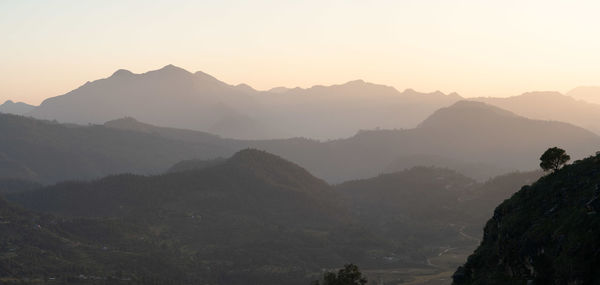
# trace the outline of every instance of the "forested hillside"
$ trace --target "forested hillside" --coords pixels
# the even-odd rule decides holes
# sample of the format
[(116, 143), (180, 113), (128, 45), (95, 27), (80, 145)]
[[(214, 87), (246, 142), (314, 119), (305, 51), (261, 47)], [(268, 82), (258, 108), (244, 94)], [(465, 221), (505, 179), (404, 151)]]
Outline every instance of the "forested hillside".
[[(306, 284), (324, 268), (332, 268), (350, 261), (361, 264), (363, 268), (418, 268), (434, 270), (450, 270), (430, 263), (429, 258), (452, 249), (473, 249), (476, 238), (472, 232), (480, 232), (482, 217), (491, 210), (476, 206), (483, 202), (493, 203), (511, 194), (512, 185), (526, 185), (528, 175), (516, 173), (501, 178), (512, 183), (480, 183), (448, 169), (421, 167), (359, 181), (352, 181), (332, 187), (297, 165), (263, 151), (248, 149), (239, 152), (230, 158), (178, 169), (161, 175), (147, 176), (128, 174), (115, 175), (88, 182), (62, 182), (48, 187), (24, 189), (5, 194), (9, 199), (29, 209), (55, 215), (57, 220), (79, 221), (68, 230), (83, 233), (90, 232), (99, 237), (94, 244), (124, 244), (136, 239), (152, 242), (148, 245), (139, 242), (139, 247), (125, 247), (136, 255), (155, 254), (155, 246), (170, 253), (170, 264), (183, 273), (174, 280), (194, 280), (219, 284), (246, 284), (250, 281), (265, 284)], [(88, 260), (101, 263), (77, 270), (104, 276), (113, 275), (96, 255), (91, 255)], [(139, 278), (156, 278), (151, 274), (137, 274), (131, 260), (123, 259), (123, 275)], [(123, 236), (104, 237), (105, 224), (114, 225)], [(44, 268), (45, 272), (56, 274), (68, 270), (61, 266)], [(38, 274), (21, 272), (12, 277), (40, 278)], [(151, 268), (142, 262), (143, 268)]]
[(543, 177), (530, 186), (525, 186), (508, 200), (499, 205), (495, 210), (493, 216), (486, 224), (483, 241), (464, 266), (459, 268), (454, 275), (454, 284), (598, 284), (600, 277), (598, 270), (600, 263), (600, 154), (578, 161)]
[(171, 264), (186, 272), (181, 278), (219, 284), (277, 283), (306, 284), (314, 272), (352, 260), (368, 265), (377, 264), (388, 247), (386, 241), (353, 224), (348, 208), (330, 186), (298, 166), (273, 155), (258, 150), (242, 150), (223, 163), (207, 168), (153, 176), (117, 175), (90, 182), (65, 182), (30, 192), (10, 194), (8, 198), (30, 209), (62, 216), (81, 217), (103, 221), (121, 220), (135, 228), (143, 229), (151, 234), (150, 238), (170, 248), (179, 259)]

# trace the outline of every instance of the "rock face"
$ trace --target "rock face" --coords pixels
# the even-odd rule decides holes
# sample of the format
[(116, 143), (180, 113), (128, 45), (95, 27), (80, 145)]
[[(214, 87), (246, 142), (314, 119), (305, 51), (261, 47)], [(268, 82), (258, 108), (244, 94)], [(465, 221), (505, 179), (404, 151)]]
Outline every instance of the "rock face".
[(557, 172), (546, 175), (530, 186), (524, 187), (511, 198), (497, 207), (492, 218), (487, 222), (484, 232), (484, 238), (480, 246), (469, 258), (466, 264), (458, 269), (453, 277), (455, 285), (464, 284), (598, 284), (600, 280), (600, 235), (600, 154), (566, 166)]

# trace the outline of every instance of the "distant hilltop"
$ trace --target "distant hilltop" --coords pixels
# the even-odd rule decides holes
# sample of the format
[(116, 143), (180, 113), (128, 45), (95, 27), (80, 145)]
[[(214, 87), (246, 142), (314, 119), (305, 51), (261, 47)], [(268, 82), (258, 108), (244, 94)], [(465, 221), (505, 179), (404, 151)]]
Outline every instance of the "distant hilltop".
[(16, 102), (16, 103), (11, 100), (7, 100), (6, 102), (0, 105), (0, 113), (2, 113), (20, 115), (26, 114), (32, 111), (35, 107), (36, 106), (31, 105), (21, 102)]

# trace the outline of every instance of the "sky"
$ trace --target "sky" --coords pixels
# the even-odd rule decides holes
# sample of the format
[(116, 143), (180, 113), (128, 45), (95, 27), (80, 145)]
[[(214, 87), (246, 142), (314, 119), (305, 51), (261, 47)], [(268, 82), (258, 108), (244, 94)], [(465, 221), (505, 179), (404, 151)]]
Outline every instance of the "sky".
[(338, 84), (357, 79), (393, 86), (400, 90), (410, 88), (425, 92), (440, 90), (445, 93), (456, 92), (466, 97), (487, 96), (512, 96), (535, 90), (552, 90), (564, 92), (581, 85), (600, 85), (600, 1), (505, 0), (501, 1), (473, 0), (458, 1), (420, 0), (367, 1), (363, 0), (330, 1), (324, 0), (185, 1), (69, 0), (38, 1), (26, 0), (0, 0), (0, 102), (9, 99), (38, 105), (45, 98), (63, 94), (89, 81), (107, 77), (119, 68), (141, 73), (173, 64), (193, 72), (203, 71), (231, 84), (245, 83), (261, 90), (279, 86), (289, 87)]

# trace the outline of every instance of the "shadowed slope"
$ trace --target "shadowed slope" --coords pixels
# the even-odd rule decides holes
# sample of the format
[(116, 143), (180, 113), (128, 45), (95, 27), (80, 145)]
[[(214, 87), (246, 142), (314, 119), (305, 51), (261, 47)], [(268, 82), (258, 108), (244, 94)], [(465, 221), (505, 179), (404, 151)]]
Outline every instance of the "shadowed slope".
[(600, 276), (597, 269), (600, 264), (600, 215), (600, 175), (600, 157), (596, 155), (567, 166), (560, 170), (543, 177), (529, 187), (525, 187), (497, 207), (492, 217), (486, 224), (483, 241), (479, 247), (469, 258), (466, 264), (457, 270), (454, 276), (454, 284), (595, 284), (600, 283)]

